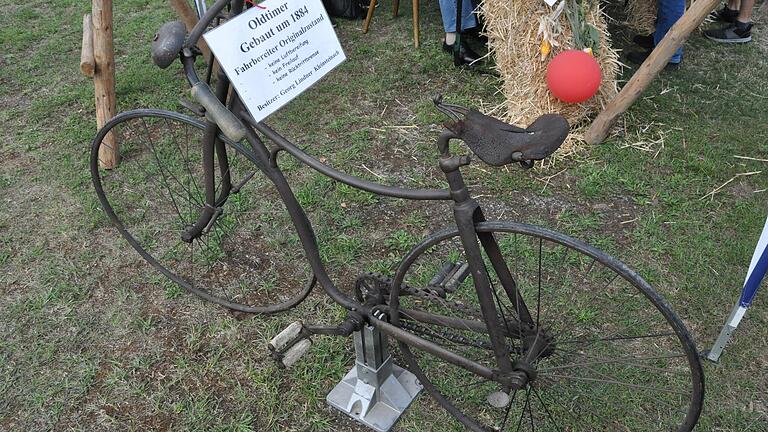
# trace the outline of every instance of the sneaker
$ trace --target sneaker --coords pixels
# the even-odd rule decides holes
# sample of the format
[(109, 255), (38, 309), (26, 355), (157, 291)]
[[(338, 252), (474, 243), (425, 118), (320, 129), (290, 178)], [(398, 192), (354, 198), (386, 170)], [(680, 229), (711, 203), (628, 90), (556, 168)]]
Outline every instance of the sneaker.
[(648, 49), (653, 49), (655, 46), (654, 38), (653, 35), (635, 35), (632, 40), (635, 44), (643, 48)]
[(703, 33), (708, 38), (717, 42), (724, 43), (744, 43), (752, 41), (751, 34), (752, 23), (746, 24), (745, 27), (740, 29), (738, 24), (742, 23), (737, 23), (724, 28), (708, 30)]
[(725, 5), (723, 8), (714, 12), (715, 19), (718, 21), (730, 23), (734, 23), (740, 11), (730, 9)]

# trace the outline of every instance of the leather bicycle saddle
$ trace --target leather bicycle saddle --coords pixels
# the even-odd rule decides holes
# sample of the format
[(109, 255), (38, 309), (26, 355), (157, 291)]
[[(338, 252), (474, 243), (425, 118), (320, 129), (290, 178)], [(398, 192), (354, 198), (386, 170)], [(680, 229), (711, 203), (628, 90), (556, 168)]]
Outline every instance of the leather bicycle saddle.
[(451, 117), (453, 121), (446, 122), (444, 126), (465, 142), (476, 155), (487, 164), (495, 166), (500, 166), (515, 162), (525, 163), (530, 161), (543, 159), (557, 150), (566, 138), (569, 132), (569, 124), (562, 116), (555, 114), (548, 114), (540, 116), (531, 125), (524, 129), (504, 122), (481, 113), (476, 110), (454, 105), (443, 103), (439, 96), (433, 100), (438, 110)]

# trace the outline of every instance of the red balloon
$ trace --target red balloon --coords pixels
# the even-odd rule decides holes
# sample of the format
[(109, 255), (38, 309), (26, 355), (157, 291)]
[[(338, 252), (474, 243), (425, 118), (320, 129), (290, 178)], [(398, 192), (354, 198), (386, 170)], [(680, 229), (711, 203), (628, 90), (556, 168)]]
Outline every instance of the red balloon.
[(565, 103), (577, 103), (585, 101), (595, 95), (601, 83), (601, 72), (599, 64), (592, 56), (585, 52), (578, 50), (569, 50), (560, 53), (553, 58), (548, 66), (546, 77), (547, 85), (554, 96)]

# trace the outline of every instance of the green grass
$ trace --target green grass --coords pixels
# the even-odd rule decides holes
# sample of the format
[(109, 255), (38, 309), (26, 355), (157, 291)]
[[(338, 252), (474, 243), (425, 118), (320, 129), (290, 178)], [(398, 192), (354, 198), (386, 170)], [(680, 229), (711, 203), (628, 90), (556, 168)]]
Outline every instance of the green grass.
[[(7, 25), (1, 28), (0, 147), (0, 295), (0, 430), (361, 430), (326, 407), (324, 396), (353, 364), (350, 340), (317, 337), (310, 354), (289, 372), (277, 368), (267, 356), (266, 342), (292, 320), (335, 322), (343, 318), (343, 310), (318, 292), (293, 311), (271, 317), (241, 317), (187, 295), (152, 271), (110, 225), (95, 196), (88, 168), (89, 144), (95, 132), (92, 82), (78, 74), (80, 23), (90, 4), (71, 0), (22, 4), (1, 0)], [(755, 27), (755, 43), (742, 46), (719, 46), (693, 34), (681, 69), (662, 73), (625, 116), (626, 122), (607, 142), (549, 168), (496, 170), (477, 162), (465, 171), (488, 216), (539, 224), (579, 237), (621, 258), (653, 284), (686, 322), (701, 350), (710, 346), (735, 300), (764, 219), (767, 183), (765, 162), (734, 157), (768, 158), (768, 65), (766, 33), (762, 23)], [(440, 21), (435, 2), (422, 4), (422, 49), (411, 49), (410, 18), (378, 13), (368, 35), (360, 33), (360, 22), (339, 21), (338, 33), (349, 60), (269, 120), (272, 126), (311, 154), (344, 172), (399, 186), (442, 187), (433, 144), (442, 116), (433, 109), (430, 97), (441, 92), (450, 102), (474, 105), (500, 103), (496, 79), (455, 70), (440, 49)], [(334, 280), (347, 291), (362, 269), (391, 273), (400, 256), (429, 232), (450, 224), (450, 208), (443, 203), (415, 204), (374, 196), (325, 179), (281, 154), (280, 158), (300, 202), (306, 206)], [(761, 291), (719, 364), (705, 364), (708, 397), (698, 430), (763, 431), (768, 417), (766, 346), (768, 339), (768, 301)], [(178, 63), (161, 72), (149, 62), (149, 44), (154, 31), (173, 14), (161, 0), (128, 0), (114, 3), (118, 111), (143, 107), (182, 109), (177, 99), (187, 93)], [(455, 429), (455, 425), (427, 396), (421, 396), (396, 429), (409, 431)], [(587, 323), (595, 313), (586, 305), (573, 305), (572, 314)], [(762, 173), (739, 177), (710, 198), (705, 195), (738, 174), (755, 170)], [(546, 187), (538, 179), (559, 173)], [(643, 150), (638, 142), (656, 142)]]

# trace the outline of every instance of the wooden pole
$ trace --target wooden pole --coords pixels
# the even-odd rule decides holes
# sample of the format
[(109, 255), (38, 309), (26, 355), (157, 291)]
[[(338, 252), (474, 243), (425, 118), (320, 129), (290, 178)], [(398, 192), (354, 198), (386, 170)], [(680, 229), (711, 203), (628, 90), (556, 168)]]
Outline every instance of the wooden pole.
[(619, 93), (596, 118), (585, 135), (586, 142), (593, 144), (598, 144), (604, 141), (615, 122), (637, 99), (665, 66), (678, 48), (682, 46), (685, 41), (690, 35), (719, 4), (721, 0), (699, 0), (694, 2), (681, 18), (674, 25)]
[[(92, 0), (93, 44), (95, 67), (94, 81), (97, 124), (99, 129), (115, 115), (115, 72), (113, 38), (113, 15), (112, 0)], [(116, 167), (119, 162), (119, 148), (114, 136), (111, 132), (104, 139), (104, 144), (100, 148), (99, 156), (100, 166), (108, 169)]]
[(763, 3), (759, 9), (757, 14), (760, 18), (761, 20), (766, 19), (768, 19), (768, 0), (764, 0)]
[(90, 13), (83, 16), (83, 34), (81, 55), (80, 68), (83, 74), (89, 77), (94, 77), (95, 65), (93, 45), (93, 30), (91, 17)]
[[(184, 23), (188, 32), (192, 30), (192, 29), (198, 21), (198, 18), (195, 12), (189, 4), (187, 0), (170, 0), (171, 5), (176, 11), (179, 16)], [(198, 42), (198, 46), (202, 52), (207, 61), (210, 57), (210, 49), (202, 38)]]

